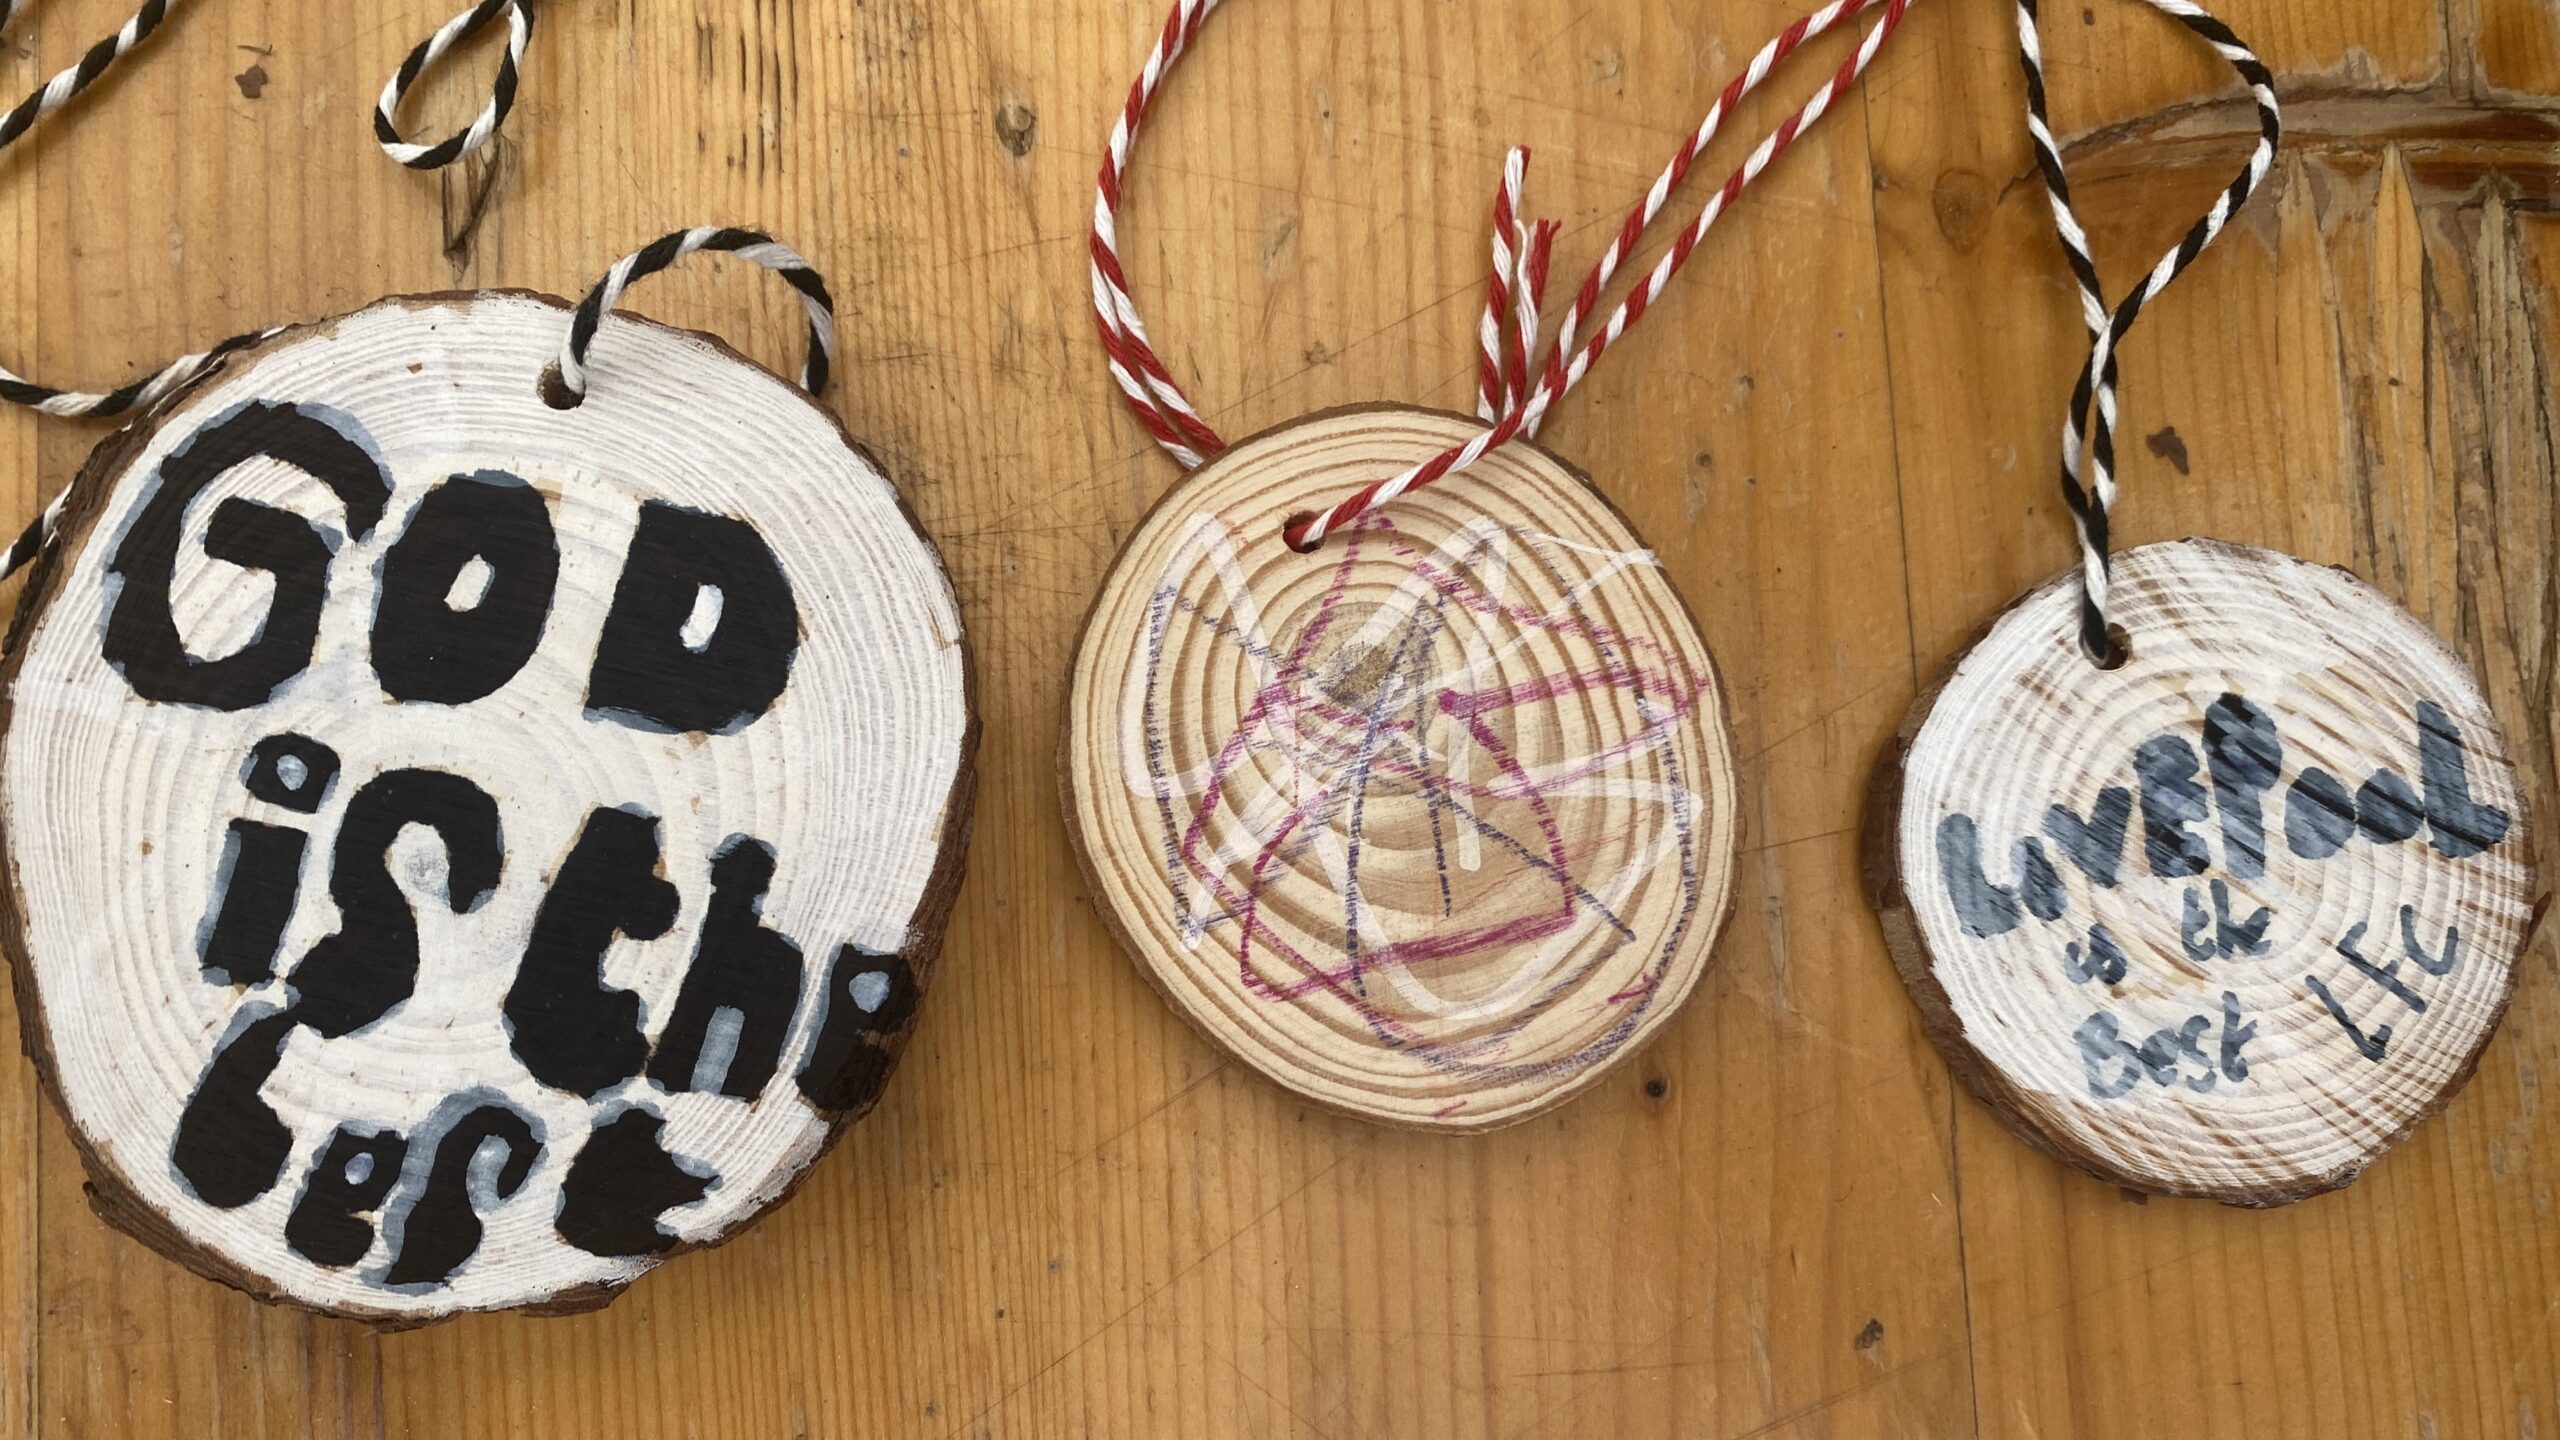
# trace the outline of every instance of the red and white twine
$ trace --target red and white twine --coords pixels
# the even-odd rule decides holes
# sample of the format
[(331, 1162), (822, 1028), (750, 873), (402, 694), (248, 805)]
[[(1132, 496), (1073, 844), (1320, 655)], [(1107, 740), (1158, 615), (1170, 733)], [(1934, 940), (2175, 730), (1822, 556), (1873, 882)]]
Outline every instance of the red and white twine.
[(1478, 415), (1490, 424), (1523, 403), (1553, 243), (1562, 223), (1552, 220), (1528, 221), (1520, 218), (1529, 149), (1515, 146), (1507, 157), (1493, 212), (1490, 275), (1486, 307), (1481, 319)]
[[(1294, 548), (1311, 550), (1340, 525), (1461, 469), (1515, 438), (1535, 435), (1547, 412), (1655, 302), (1738, 195), (1858, 80), (1899, 25), (1911, 0), (1832, 0), (1769, 41), (1728, 85), (1653, 184), (1577, 291), (1538, 364), (1541, 304), (1557, 221), (1524, 219), (1520, 208), (1529, 151), (1515, 147), (1508, 155), (1494, 209), (1487, 305), (1479, 326), (1478, 411), (1489, 427), (1471, 439), (1289, 524), (1287, 538)], [(1222, 0), (1178, 0), (1117, 118), (1100, 169), (1091, 235), (1092, 286), (1097, 321), (1110, 370), (1131, 409), (1159, 444), (1188, 470), (1225, 450), (1225, 443), (1197, 412), (1156, 352), (1134, 304), (1118, 254), (1116, 220), (1136, 139), (1160, 86)], [(1804, 42), (1873, 9), (1884, 12), (1850, 55), (1801, 108), (1776, 127), (1725, 181), (1587, 341), (1576, 342), (1606, 287), (1734, 108)]]

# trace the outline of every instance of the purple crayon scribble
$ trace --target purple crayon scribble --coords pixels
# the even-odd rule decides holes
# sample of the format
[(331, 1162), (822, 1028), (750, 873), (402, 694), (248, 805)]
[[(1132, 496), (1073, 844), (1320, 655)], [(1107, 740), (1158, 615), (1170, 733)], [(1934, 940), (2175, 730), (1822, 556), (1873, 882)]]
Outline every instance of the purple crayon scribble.
[[(1381, 1042), (1443, 1071), (1499, 1081), (1581, 1069), (1619, 1048), (1650, 1008), (1701, 907), (1696, 808), (1675, 742), (1706, 696), (1709, 678), (1656, 639), (1623, 633), (1585, 612), (1584, 595), (1626, 564), (1653, 564), (1650, 556), (1609, 556), (1610, 568), (1576, 582), (1557, 570), (1553, 549), (1590, 555), (1588, 549), (1480, 521), (1427, 552), (1398, 532), (1390, 517), (1373, 513), (1350, 528), (1325, 588), (1284, 649), (1268, 638), (1235, 556), (1235, 534), (1207, 516), (1194, 527), (1224, 588), (1225, 614), (1182, 590), (1187, 567), (1175, 563), (1148, 609), (1138, 724), (1177, 921), (1192, 938), (1232, 922), (1239, 981), (1249, 994), (1280, 1004), (1325, 995), (1345, 1005)], [(1611, 937), (1540, 983), (1498, 1025), (1439, 1040), (1376, 1002), (1370, 984), (1389, 969), (1429, 966), (1558, 937), (1587, 926)], [(1612, 906), (1560, 821), (1556, 802), (1611, 783), (1659, 793), (1669, 838), (1658, 861), (1679, 884), (1670, 924), (1642, 936)], [(1443, 922), (1424, 935), (1376, 943), (1364, 931), (1360, 871), (1373, 792), (1423, 802)], [(1260, 679), (1231, 732), (1217, 741), (1206, 767), (1175, 776), (1159, 685), (1176, 641), (1235, 646)], [(1596, 1003), (1620, 1011), (1604, 1033), (1573, 1053), (1517, 1063), (1506, 1058), (1510, 1039), (1632, 944), (1650, 948), (1636, 977)], [(1307, 954), (1264, 915), (1272, 885), (1321, 840), (1341, 846), (1339, 953)], [(1641, 721), (1635, 732), (1599, 750), (1532, 770), (1505, 740), (1497, 719), (1528, 728), (1544, 707), (1625, 700)], [(1571, 669), (1509, 684), (1478, 685), (1469, 665), (1431, 669), (1439, 643), (1464, 625), (1494, 641), (1546, 640), (1585, 657)], [(1535, 899), (1485, 921), (1460, 916), (1450, 881), (1453, 845), (1494, 852), (1535, 888)], [(1381, 546), (1411, 577), (1396, 593), (1392, 643), (1327, 652), (1326, 641), (1383, 611), (1350, 602), (1358, 562)], [(1508, 601), (1487, 578), (1524, 563), (1539, 566), (1562, 600), (1550, 611)], [(1222, 822), (1256, 825), (1249, 856), (1217, 843)], [(1259, 819), (1253, 803), (1277, 787), (1277, 813)], [(1449, 763), (1463, 746), (1484, 768)], [(1622, 827), (1590, 848), (1628, 840)]]

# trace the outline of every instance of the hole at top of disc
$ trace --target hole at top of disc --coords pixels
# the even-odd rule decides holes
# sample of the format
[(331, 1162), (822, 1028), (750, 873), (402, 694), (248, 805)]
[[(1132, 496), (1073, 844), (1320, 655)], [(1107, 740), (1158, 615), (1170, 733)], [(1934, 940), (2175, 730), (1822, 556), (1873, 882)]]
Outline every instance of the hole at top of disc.
[(1321, 539), (1310, 541), (1303, 538), (1304, 529), (1316, 519), (1315, 511), (1303, 510), (1289, 516), (1283, 523), (1283, 539), (1290, 549), (1301, 554), (1312, 554), (1321, 549)]
[[(2128, 634), (2121, 625), (2110, 623), (2106, 631), (2108, 647), (2105, 653), (2088, 656), (2097, 669), (2112, 671), (2120, 668), (2129, 661), (2131, 652)], [(2087, 648), (2084, 643), (2083, 648), (2085, 654)]]
[(571, 390), (567, 385), (556, 361), (545, 367), (538, 384), (538, 393), (546, 405), (557, 410), (567, 410), (579, 408), (586, 398), (583, 393)]

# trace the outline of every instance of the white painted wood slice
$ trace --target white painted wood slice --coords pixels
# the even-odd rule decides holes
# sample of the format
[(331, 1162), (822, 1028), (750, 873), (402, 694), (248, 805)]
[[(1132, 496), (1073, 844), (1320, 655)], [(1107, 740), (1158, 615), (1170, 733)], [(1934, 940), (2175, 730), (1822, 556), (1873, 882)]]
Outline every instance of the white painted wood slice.
[(2284, 1203), (2346, 1184), (2467, 1081), (2507, 1005), (2538, 901), (2525, 803), (2496, 721), (2467, 667), (2423, 623), (2350, 573), (2259, 550), (2191, 538), (2116, 556), (2112, 597), (2130, 658), (2110, 671), (2085, 660), (2075, 642), (2076, 576), (2065, 575), (2016, 602), (1918, 702), (1878, 772), (1868, 818), (1867, 871), (1889, 946), (1935, 1040), (1958, 1075), (2014, 1129), (2064, 1160), (2132, 1189), (2260, 1206)]
[(958, 608), (938, 559), (886, 478), (820, 405), (711, 340), (628, 318), (604, 323), (585, 404), (555, 410), (537, 392), (570, 321), (557, 301), (493, 293), (390, 300), (247, 351), (95, 455), (27, 592), (6, 655), (0, 805), (9, 862), (0, 907), (27, 1042), (89, 1168), (100, 1212), (168, 1255), (266, 1298), (397, 1325), (480, 1309), (598, 1305), (671, 1253), (723, 1239), (780, 1201), (887, 1080), (928, 979), (966, 849), (976, 728)]
[(1374, 515), (1306, 555), (1281, 538), (1288, 518), (1467, 438), (1478, 426), (1464, 417), (1400, 408), (1361, 408), (1311, 417), (1240, 444), (1169, 493), (1126, 544), (1091, 611), (1071, 671), (1061, 759), (1068, 825), (1102, 914), (1151, 979), (1208, 1036), (1280, 1083), (1325, 1105), (1382, 1122), (1469, 1131), (1522, 1120), (1583, 1090), (1668, 1021), (1704, 971), (1730, 903), (1737, 830), (1734, 759), (1723, 690), (1708, 650), (1660, 564), (1588, 482), (1534, 446), (1519, 443)]

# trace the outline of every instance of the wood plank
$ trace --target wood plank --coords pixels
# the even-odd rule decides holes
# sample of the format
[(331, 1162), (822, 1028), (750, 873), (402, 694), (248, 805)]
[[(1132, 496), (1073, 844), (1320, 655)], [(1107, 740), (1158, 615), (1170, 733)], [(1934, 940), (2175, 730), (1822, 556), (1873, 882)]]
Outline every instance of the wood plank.
[[(41, 1207), (39, 1201), (41, 1137), (54, 1123), (41, 1098), (31, 1065), (14, 1057), (0, 1064), (0, 1173), (9, 1176), (6, 1214), (0, 1218), (0, 1436), (33, 1435), (37, 1426)], [(40, 179), (46, 158), (39, 149), (21, 145), (0, 156), (0, 227), (12, 256), (37, 254), (51, 197)], [(0, 284), (7, 322), (0, 325), (0, 365), (23, 366), (40, 345), (42, 273), (38, 265), (20, 264)], [(0, 453), (6, 464), (5, 491), (0, 491), (0, 512), (14, 518), (31, 514), (41, 498), (38, 428), (15, 417), (0, 423)], [(35, 48), (0, 35), (0, 93), (16, 98), (47, 78)], [(13, 995), (7, 1001), (9, 1033), (14, 1033), (16, 1012)]]
[[(367, 134), (373, 91), (450, 1), (194, 0), (106, 91), (0, 161), (5, 364), (94, 384), (240, 328), (343, 311), (383, 293), (490, 284), (574, 292), (627, 247), (699, 219), (762, 223), (819, 261), (846, 305), (840, 408), (941, 542), (973, 634), (986, 721), (977, 845), (936, 988), (890, 1096), (771, 1221), (719, 1251), (678, 1259), (600, 1315), (473, 1320), (390, 1337), (264, 1309), (163, 1263), (88, 1217), (73, 1154), (22, 1065), (1, 1103), (0, 1330), (0, 1433), (159, 1435), (1912, 1435), (2267, 1435), (2551, 1433), (2560, 1423), (2560, 1221), (2560, 984), (2550, 937), (2528, 952), (2515, 1009), (2470, 1090), (2349, 1191), (2268, 1215), (2122, 1197), (2027, 1150), (1948, 1084), (1858, 899), (1855, 838), (1867, 767), (1921, 679), (1999, 604), (2070, 559), (2049, 466), (2077, 323), (2023, 145), (2006, 7), (1921, 3), (1860, 100), (1824, 122), (1706, 242), (1692, 271), (1545, 430), (1662, 553), (1734, 689), (1746, 822), (1738, 914), (1696, 999), (1662, 1039), (1589, 1095), (1518, 1130), (1459, 1140), (1390, 1134), (1315, 1112), (1225, 1061), (1160, 1002), (1090, 913), (1054, 805), (1060, 670), (1103, 566), (1173, 472), (1110, 398), (1086, 308), (1082, 236), (1105, 125), (1162, 15), (1152, 0), (1042, 7), (808, 0), (548, 8), (496, 167), (422, 178), (388, 165)], [(2228, 19), (2279, 67), (2304, 141), (2262, 206), (2144, 322), (2128, 356), (2125, 543), (2203, 532), (2352, 564), (2472, 658), (2547, 818), (2556, 811), (2550, 317), (2560, 312), (2560, 229), (2550, 221), (2548, 9), (2523, 1), (2231, 0)], [(1532, 208), (1568, 220), (1559, 264), (1574, 277), (1711, 93), (1797, 6), (1489, 0), (1474, 7), (1228, 5), (1173, 85), (1138, 160), (1125, 251), (1168, 360), (1231, 434), (1354, 400), (1466, 406), (1488, 202), (1504, 145), (1533, 143)], [(2055, 86), (2111, 276), (2149, 259), (2245, 150), (2226, 74), (2140, 6), (2052, 6)], [(633, 307), (789, 365), (797, 312), (751, 269), (701, 260), (648, 284)], [(77, 468), (98, 427), (0, 415), (9, 520)], [(116, 0), (48, 0), (9, 35), (0, 70), (28, 84), (124, 17)], [(425, 85), (413, 129), (467, 117), (486, 43)], [(1777, 112), (1755, 101), (1716, 150), (1717, 178)], [(1800, 97), (1835, 46), (1772, 81)], [(2174, 426), (2189, 473), (2142, 443)]]
[[(2511, 1158), (2551, 1123), (2517, 1082), (2547, 1064), (2549, 936), (2523, 961), (2519, 1003), (2472, 1084), (2450, 1111), (2346, 1192), (2262, 1216), (2123, 1196), (2036, 1158), (1976, 1109), (1959, 1112), (1966, 1248), (1984, 1434), (2126, 1434), (2168, 1405), (2187, 1434), (2505, 1433), (2550, 1409), (2552, 1355), (2486, 1316), (2552, 1288), (2548, 1227), (2508, 1210), (2549, 1185), (2517, 1181)], [(2544, 612), (2548, 582), (2491, 560), (2512, 544), (2457, 520), (2459, 491), (2529, 495), (2515, 545), (2546, 548), (2549, 470), (2519, 484), (2481, 477), (2453, 412), (2522, 413), (2507, 448), (2530, 451), (2549, 400), (2516, 387), (2534, 346), (2504, 339), (2496, 374), (2465, 340), (2487, 314), (2466, 293), (2486, 266), (2502, 292), (2499, 327), (2530, 327), (2547, 302), (2512, 255), (2548, 226), (2481, 200), (2497, 186), (2412, 184), (2412, 158), (2378, 134), (2368, 148), (2347, 125), (2320, 124), (2256, 212), (2145, 319), (2126, 355), (2129, 438), (2120, 544), (2205, 532), (2353, 565), (2434, 623), (2478, 668), (2537, 798), (2547, 793), (2548, 695), (2499, 678), (2525, 651), (2485, 637), (2470, 611)], [(1931, 517), (1911, 551), (1924, 663), (1960, 644), (1969, 622), (2068, 557), (2067, 530), (2049, 492), (2053, 426), (2077, 327), (2021, 142), (2006, 127), (1978, 143), (1980, 120), (1900, 95), (1878, 164), (1887, 232), (1914, 260), (1889, 275), (1898, 410), (1969, 423), (1955, 437), (1904, 426), (1905, 513)], [(2101, 109), (2083, 109), (2065, 134), (2103, 267), (2121, 278), (2166, 244), (2247, 146), (2239, 114), (2194, 128), (2147, 110), (2109, 59)], [(1960, 269), (1936, 194), (1976, 192), (1963, 171), (2003, 177), (2000, 202)], [(1952, 459), (2017, 435), (2036, 461), (1989, 484)], [(2285, 32), (2287, 6), (2229, 6), (2228, 19), (2253, 40)], [(1983, 359), (1937, 348), (1977, 316), (2011, 317), (1973, 340)], [(2005, 15), (1968, 14), (1972, 45), (2002, 46)], [(2437, 137), (2423, 152), (2434, 166), (2464, 158), (2461, 144)], [(2014, 371), (2049, 383), (1988, 389), (1969, 380)], [(2173, 429), (2184, 445), (2183, 466), (2144, 443)], [(1987, 490), (2008, 502), (1987, 529), (1976, 518)], [(2433, 96), (2393, 104), (2422, 127)], [(2501, 126), (2487, 124), (2478, 147), (2495, 155)]]

